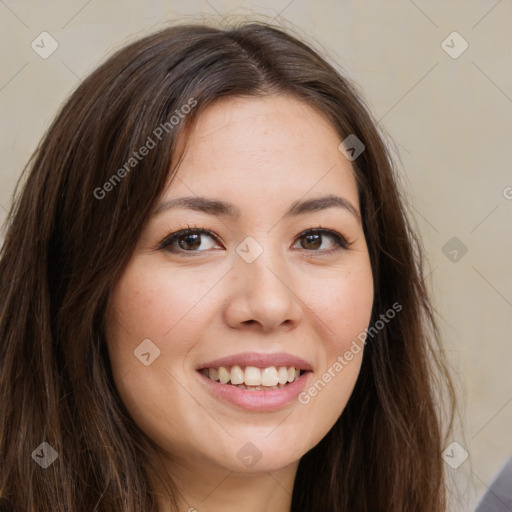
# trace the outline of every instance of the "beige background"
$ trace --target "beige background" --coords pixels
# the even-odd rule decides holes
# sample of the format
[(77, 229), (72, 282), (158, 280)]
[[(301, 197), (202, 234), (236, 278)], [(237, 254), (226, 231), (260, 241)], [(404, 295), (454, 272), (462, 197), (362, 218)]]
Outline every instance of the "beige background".
[[(210, 0), (151, 1), (141, 2), (86, 0), (42, 2), (35, 0), (0, 0), (0, 30), (2, 35), (0, 85), (2, 164), (0, 174), (0, 221), (4, 220), (17, 177), (59, 106), (84, 77), (112, 51), (127, 42), (171, 23), (200, 20), (212, 21), (247, 16), (293, 27), (358, 83), (383, 130), (394, 140), (402, 162), (399, 173), (427, 251), (431, 274), (429, 278), (452, 362), (467, 397), (464, 412), (465, 438), (456, 433), (455, 438), (469, 453), (469, 459), (457, 469), (447, 468), (461, 493), (451, 510), (470, 511), (512, 451), (512, 345), (510, 341), (512, 330), (512, 187), (511, 155), (512, 93), (512, 5), (509, 0), (437, 1), (353, 1), (261, 0), (257, 2)], [(58, 49), (44, 60), (30, 46), (44, 30), (58, 42)], [(456, 59), (444, 51), (442, 42), (455, 30), (470, 46)], [(452, 53), (462, 48), (462, 39), (447, 38)], [(468, 249), (461, 258), (460, 248), (446, 244), (453, 236)]]

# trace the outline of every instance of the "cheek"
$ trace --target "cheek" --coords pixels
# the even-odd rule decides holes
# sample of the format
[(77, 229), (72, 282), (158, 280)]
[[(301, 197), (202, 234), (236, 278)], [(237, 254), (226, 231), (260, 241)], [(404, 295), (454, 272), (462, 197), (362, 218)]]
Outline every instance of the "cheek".
[(373, 281), (369, 262), (355, 270), (350, 271), (341, 279), (333, 280), (331, 288), (317, 291), (312, 302), (315, 314), (319, 319), (318, 325), (322, 325), (323, 333), (323, 347), (321, 361), (304, 392), (299, 397), (299, 401), (311, 423), (309, 444), (315, 445), (330, 430), (342, 413), (352, 393), (360, 371), (364, 349), (364, 333), (370, 321), (374, 295), (373, 290)]
[(356, 267), (343, 273), (341, 277), (337, 276), (331, 280), (327, 280), (320, 286), (306, 293), (311, 297), (311, 305), (323, 328), (324, 350), (329, 359), (323, 362), (330, 365), (336, 357), (348, 350), (353, 340), (357, 338), (368, 326), (370, 320), (374, 297), (372, 273), (369, 261), (365, 260)]
[[(183, 267), (173, 272), (159, 264), (146, 264), (141, 256), (128, 266), (111, 296), (107, 325), (107, 344), (116, 385), (123, 401), (134, 419), (148, 431), (164, 418), (172, 424), (174, 415), (166, 417), (166, 411), (177, 411), (190, 409), (190, 397), (180, 384), (190, 377), (186, 367), (190, 353), (208, 329), (214, 309), (208, 305), (207, 294), (215, 283), (214, 277), (200, 276), (195, 269)], [(198, 424), (204, 423), (205, 417), (197, 418)], [(182, 425), (174, 425), (173, 429), (178, 432)]]
[(181, 269), (176, 272), (163, 271), (156, 266), (139, 264), (128, 267), (112, 295), (110, 305), (110, 315), (109, 344), (114, 355), (125, 364), (132, 365), (138, 361), (133, 358), (133, 352), (143, 341), (148, 339), (158, 347), (161, 355), (167, 355), (174, 361), (178, 355), (181, 359), (189, 349), (188, 340), (195, 338), (194, 331), (201, 332), (201, 322), (205, 321), (205, 312), (198, 305), (207, 292), (207, 283), (197, 278), (192, 269)]
[[(204, 327), (199, 322), (200, 315), (204, 319), (204, 310), (195, 307), (205, 293), (206, 284), (184, 271), (177, 273), (159, 271), (154, 265), (150, 270), (140, 263), (128, 267), (111, 296), (107, 324), (108, 349), (116, 387), (123, 403), (133, 419), (144, 432), (164, 446), (170, 439), (183, 441), (191, 435), (177, 411), (190, 410), (190, 396), (180, 383), (185, 381), (184, 366), (188, 352), (193, 348), (192, 340), (197, 340)], [(191, 423), (204, 424), (205, 420), (203, 409), (197, 408), (189, 413)], [(143, 357), (148, 352), (150, 357)]]

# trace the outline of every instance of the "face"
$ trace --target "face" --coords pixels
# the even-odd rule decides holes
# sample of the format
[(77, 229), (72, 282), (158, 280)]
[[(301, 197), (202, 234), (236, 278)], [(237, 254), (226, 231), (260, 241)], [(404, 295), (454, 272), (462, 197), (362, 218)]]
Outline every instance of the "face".
[[(373, 281), (367, 246), (359, 216), (358, 193), (352, 165), (339, 150), (340, 137), (323, 116), (298, 99), (283, 95), (273, 97), (223, 100), (203, 111), (194, 130), (179, 143), (187, 146), (186, 156), (164, 193), (112, 295), (107, 314), (107, 342), (117, 389), (133, 420), (161, 448), (181, 474), (194, 471), (268, 472), (292, 466), (325, 436), (342, 413), (358, 378), (363, 352), (358, 336), (369, 324), (373, 299)], [(191, 197), (196, 204), (172, 203), (176, 198)], [(307, 202), (328, 196), (342, 198), (315, 204)], [(228, 205), (200, 202), (199, 197)]]

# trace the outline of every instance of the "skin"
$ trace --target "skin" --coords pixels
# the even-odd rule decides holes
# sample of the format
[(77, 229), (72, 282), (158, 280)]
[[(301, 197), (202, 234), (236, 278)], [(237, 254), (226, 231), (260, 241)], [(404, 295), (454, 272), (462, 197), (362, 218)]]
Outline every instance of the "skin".
[[(201, 115), (193, 131), (179, 145), (188, 147), (175, 179), (171, 181), (159, 201), (186, 196), (205, 196), (233, 203), (243, 212), (237, 220), (184, 209), (171, 209), (152, 216), (125, 271), (114, 290), (107, 313), (107, 342), (117, 389), (134, 421), (164, 453), (163, 463), (182, 493), (180, 511), (229, 512), (288, 511), (299, 459), (325, 436), (340, 416), (352, 392), (359, 374), (363, 349), (305, 405), (296, 400), (273, 412), (248, 411), (220, 399), (206, 390), (196, 370), (201, 363), (240, 352), (289, 353), (307, 360), (313, 367), (306, 390), (342, 356), (369, 323), (373, 299), (373, 279), (365, 237), (359, 220), (346, 209), (335, 207), (284, 219), (284, 212), (294, 201), (334, 194), (347, 199), (360, 213), (357, 188), (352, 165), (337, 148), (342, 140), (323, 115), (293, 96), (281, 95), (263, 98), (228, 98), (211, 105)], [(170, 233), (188, 226), (210, 230), (219, 240), (203, 234), (196, 245), (187, 237), (173, 244), (176, 253), (158, 246)], [(315, 244), (301, 235), (306, 229), (321, 227), (338, 232), (353, 244), (345, 250), (328, 235), (321, 235)], [(249, 264), (235, 250), (250, 235), (264, 248), (262, 254)], [(147, 367), (133, 353), (144, 339), (151, 339), (161, 354)], [(262, 454), (260, 460), (248, 469), (236, 455), (248, 441)], [(163, 496), (159, 501), (160, 511), (172, 511)], [(337, 248), (331, 255), (324, 251)]]

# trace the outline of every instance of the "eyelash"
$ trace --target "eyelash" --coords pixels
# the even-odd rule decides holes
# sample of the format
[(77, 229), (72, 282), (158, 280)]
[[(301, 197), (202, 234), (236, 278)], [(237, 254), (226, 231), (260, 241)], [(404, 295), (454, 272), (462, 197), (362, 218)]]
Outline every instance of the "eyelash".
[[(311, 234), (316, 234), (327, 235), (334, 240), (336, 247), (328, 250), (318, 250), (308, 251), (307, 249), (303, 249), (304, 251), (314, 253), (309, 256), (316, 256), (315, 252), (324, 255), (329, 255), (342, 250), (347, 250), (353, 243), (337, 232), (332, 230), (327, 229), (321, 227), (315, 228), (310, 228), (302, 232), (296, 239), (299, 239)], [(158, 249), (165, 249), (172, 253), (184, 254), (185, 253), (201, 253), (206, 251), (186, 251), (181, 249), (175, 250), (167, 249), (171, 244), (183, 236), (190, 234), (204, 234), (209, 236), (214, 239), (216, 243), (220, 243), (218, 238), (211, 232), (205, 229), (194, 226), (187, 226), (171, 233), (165, 237), (158, 247)]]

